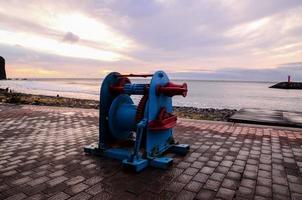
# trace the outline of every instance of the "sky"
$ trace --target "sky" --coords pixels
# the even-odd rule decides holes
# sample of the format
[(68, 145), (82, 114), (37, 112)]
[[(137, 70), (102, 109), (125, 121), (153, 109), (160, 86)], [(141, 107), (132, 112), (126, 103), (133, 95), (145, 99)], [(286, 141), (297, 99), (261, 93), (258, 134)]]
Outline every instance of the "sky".
[(139, 0), (71, 0), (62, 1), (40, 0), (0, 0), (0, 55), (6, 59), (7, 73), (9, 77), (32, 77), (36, 78), (51, 77), (74, 77), (93, 78), (102, 77), (113, 70), (122, 73), (152, 73), (157, 70), (164, 70), (175, 77), (195, 79), (266, 80), (286, 80), (289, 73), (293, 80), (302, 80), (302, 0), (267, 0), (263, 1), (247, 0)]

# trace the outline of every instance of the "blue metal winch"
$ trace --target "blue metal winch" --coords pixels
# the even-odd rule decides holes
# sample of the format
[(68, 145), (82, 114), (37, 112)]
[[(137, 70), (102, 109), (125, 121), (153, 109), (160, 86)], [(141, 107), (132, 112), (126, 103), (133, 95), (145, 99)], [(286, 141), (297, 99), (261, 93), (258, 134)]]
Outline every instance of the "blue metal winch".
[[(138, 172), (144, 169), (149, 165), (160, 168), (167, 168), (172, 164), (173, 159), (163, 155), (167, 150), (181, 154), (186, 154), (189, 150), (189, 145), (185, 144), (179, 144), (174, 140), (172, 128), (176, 125), (177, 117), (172, 114), (172, 97), (175, 95), (181, 95), (185, 97), (187, 93), (187, 87), (186, 83), (179, 85), (170, 82), (168, 77), (164, 71), (158, 71), (154, 74), (136, 75), (132, 74), (126, 75), (122, 75), (117, 72), (113, 72), (107, 75), (102, 84), (100, 94), (99, 129), (99, 140), (98, 144), (92, 144), (83, 148), (86, 153), (105, 156), (121, 160), (124, 167), (131, 168)], [(150, 84), (141, 84), (131, 83), (129, 77), (152, 77)], [(142, 95), (140, 102), (136, 106), (130, 97), (132, 95)]]

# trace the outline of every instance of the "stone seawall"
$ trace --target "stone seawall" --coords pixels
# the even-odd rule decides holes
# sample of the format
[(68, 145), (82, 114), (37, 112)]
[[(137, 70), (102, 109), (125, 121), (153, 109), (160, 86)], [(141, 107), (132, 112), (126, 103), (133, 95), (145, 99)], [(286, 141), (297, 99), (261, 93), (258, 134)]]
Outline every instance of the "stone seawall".
[(285, 89), (302, 89), (302, 82), (289, 82), (291, 83), (285, 82), (281, 82), (279, 83), (278, 83), (272, 86), (270, 86), (270, 88)]

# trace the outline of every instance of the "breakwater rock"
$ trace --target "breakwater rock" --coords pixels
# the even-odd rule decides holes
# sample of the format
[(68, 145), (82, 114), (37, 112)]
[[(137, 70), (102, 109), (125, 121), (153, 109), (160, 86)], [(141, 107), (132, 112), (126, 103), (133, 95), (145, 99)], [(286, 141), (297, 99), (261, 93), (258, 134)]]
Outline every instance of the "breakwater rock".
[(289, 82), (291, 83), (285, 82), (280, 82), (272, 86), (270, 86), (270, 88), (285, 89), (302, 89), (302, 82)]

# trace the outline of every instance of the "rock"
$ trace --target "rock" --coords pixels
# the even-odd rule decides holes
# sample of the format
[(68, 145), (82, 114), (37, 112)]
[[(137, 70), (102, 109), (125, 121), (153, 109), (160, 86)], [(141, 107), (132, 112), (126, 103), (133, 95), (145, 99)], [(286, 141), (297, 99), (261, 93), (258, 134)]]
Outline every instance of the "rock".
[(270, 88), (285, 89), (302, 89), (302, 82), (280, 82), (272, 86), (270, 86)]
[(4, 58), (0, 56), (0, 80), (5, 80), (6, 78), (5, 63), (5, 59)]

